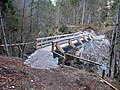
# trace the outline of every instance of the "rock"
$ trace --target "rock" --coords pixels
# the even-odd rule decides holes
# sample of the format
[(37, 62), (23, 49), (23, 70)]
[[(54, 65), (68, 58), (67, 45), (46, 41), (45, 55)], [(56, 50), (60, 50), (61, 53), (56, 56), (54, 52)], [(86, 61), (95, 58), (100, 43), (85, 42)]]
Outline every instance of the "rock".
[[(91, 41), (86, 43), (82, 45), (82, 48), (77, 52), (77, 56), (78, 55), (87, 59), (89, 59), (96, 62), (107, 65), (109, 64), (109, 51), (110, 43), (108, 39), (106, 39), (104, 35), (96, 36), (95, 34), (92, 41), (91, 39)], [(102, 69), (98, 66), (90, 66), (88, 71), (90, 70), (94, 70), (92, 71), (100, 73), (102, 72)], [(98, 68), (99, 69), (94, 69), (94, 67)], [(85, 69), (86, 69), (85, 65), (84, 68)], [(84, 65), (86, 63), (85, 61)]]

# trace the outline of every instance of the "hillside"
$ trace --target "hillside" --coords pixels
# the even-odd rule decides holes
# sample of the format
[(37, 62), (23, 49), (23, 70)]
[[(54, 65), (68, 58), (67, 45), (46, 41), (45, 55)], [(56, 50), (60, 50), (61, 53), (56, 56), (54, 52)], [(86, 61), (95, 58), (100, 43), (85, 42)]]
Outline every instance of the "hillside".
[(116, 88), (120, 88), (120, 0), (0, 0), (0, 90), (114, 90), (119, 90)]
[(109, 86), (100, 81), (99, 77), (93, 74), (87, 73), (78, 69), (72, 68), (73, 67), (68, 67), (53, 69), (35, 69), (27, 66), (23, 64), (19, 61), (19, 59), (14, 58), (14, 59), (6, 57), (0, 57), (0, 90), (114, 90)]

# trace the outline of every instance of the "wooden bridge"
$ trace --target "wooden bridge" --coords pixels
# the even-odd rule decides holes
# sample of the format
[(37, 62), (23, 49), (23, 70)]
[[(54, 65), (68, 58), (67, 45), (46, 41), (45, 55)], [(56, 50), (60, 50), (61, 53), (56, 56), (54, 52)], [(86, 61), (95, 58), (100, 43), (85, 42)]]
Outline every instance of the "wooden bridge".
[(67, 56), (81, 59), (84, 61), (86, 61), (90, 63), (96, 64), (97, 65), (102, 66), (102, 64), (95, 62), (91, 60), (86, 59), (82, 57), (79, 57), (74, 54), (70, 54), (70, 51), (72, 51), (76, 50), (85, 43), (88, 42), (93, 39), (93, 34), (89, 32), (83, 31), (85, 32), (80, 32), (69, 34), (54, 36), (47, 37), (41, 38), (37, 38), (36, 41), (36, 49), (43, 49), (43, 47), (45, 51), (46, 50), (53, 52), (53, 54), (54, 58), (58, 57), (62, 57), (64, 59), (62, 64), (64, 64), (64, 62), (67, 58)]
[[(50, 46), (52, 46), (51, 50), (52, 49), (53, 50), (55, 46), (56, 42), (58, 44), (59, 42), (60, 45), (64, 45), (65, 43), (65, 47), (68, 42), (68, 45), (75, 47), (74, 46), (73, 44), (76, 43), (84, 44), (82, 43), (85, 41), (89, 41), (87, 40), (92, 39), (92, 34), (88, 32), (78, 32), (76, 33), (62, 35), (50, 36), (51, 37), (37, 38), (36, 41), (36, 49), (44, 48)], [(77, 42), (76, 41), (77, 39)]]
[[(86, 59), (82, 57), (76, 56), (77, 55), (72, 53), (71, 55), (70, 51), (75, 51), (82, 46), (82, 44), (86, 43), (93, 39), (93, 33), (88, 32), (84, 31), (85, 32), (80, 32), (68, 34), (62, 35), (53, 36), (41, 38), (37, 38), (36, 41), (36, 49), (41, 49), (45, 50), (50, 51), (53, 53), (53, 57), (55, 58), (58, 57), (62, 57), (63, 59), (62, 64), (64, 65), (65, 60), (67, 60), (72, 57), (72, 58), (76, 58), (86, 62), (91, 63), (95, 65), (102, 66), (102, 64), (91, 60)], [(104, 71), (103, 74), (102, 79), (104, 76)], [(107, 68), (109, 68), (108, 65)]]
[(66, 53), (70, 54), (71, 51), (75, 51), (76, 50), (85, 43), (90, 41), (93, 37), (92, 33), (84, 31), (85, 32), (80, 32), (68, 34), (62, 35), (53, 36), (41, 38), (37, 38), (36, 41), (36, 49), (44, 49), (45, 51), (49, 51), (53, 52), (53, 56), (54, 58), (59, 57), (65, 58), (66, 55), (64, 54)]
[(90, 63), (94, 65), (97, 65), (103, 68), (103, 70), (101, 80), (105, 83), (111, 86), (114, 90), (118, 90), (118, 89), (105, 80), (105, 73), (106, 69), (109, 69), (109, 66), (104, 65), (100, 63), (96, 62), (92, 60), (86, 59), (82, 57), (80, 57), (72, 53), (71, 55), (70, 51), (74, 51), (75, 49), (75, 51), (82, 46), (82, 44), (86, 43), (87, 42), (88, 42), (93, 39), (94, 35), (93, 37), (93, 33), (88, 32), (84, 31), (85, 32), (70, 33), (72, 34), (59, 35), (47, 37), (41, 38), (37, 38), (36, 41), (36, 49), (42, 49), (50, 51), (53, 53), (53, 57), (55, 58), (57, 57), (61, 57), (63, 58), (62, 63), (63, 66), (65, 62), (65, 60), (69, 60), (69, 58), (73, 58), (74, 61), (75, 58), (81, 60), (79, 61), (84, 61)]

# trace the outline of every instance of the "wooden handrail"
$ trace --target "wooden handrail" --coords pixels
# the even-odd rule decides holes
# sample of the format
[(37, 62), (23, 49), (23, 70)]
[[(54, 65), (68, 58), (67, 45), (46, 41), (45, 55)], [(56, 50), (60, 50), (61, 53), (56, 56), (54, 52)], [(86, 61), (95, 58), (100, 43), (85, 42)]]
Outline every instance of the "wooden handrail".
[[(102, 66), (102, 64), (88, 59), (86, 59), (82, 57), (78, 57), (78, 56), (66, 53), (65, 52), (66, 55), (77, 58), (78, 59), (80, 59), (87, 62), (92, 63), (96, 65)], [(109, 66), (106, 67), (109, 69)]]
[(55, 51), (51, 51), (54, 53), (63, 58), (66, 58), (64, 56), (60, 54)]
[[(57, 43), (60, 42), (60, 44), (63, 44), (64, 42), (68, 42), (70, 39), (71, 41), (77, 40), (77, 38), (80, 38), (81, 39), (81, 38), (84, 38), (85, 40), (87, 40), (87, 38), (89, 38), (91, 36), (92, 37), (92, 35), (90, 33), (84, 31), (84, 32), (77, 32), (77, 33), (72, 33), (72, 34), (65, 34), (65, 35), (51, 36), (51, 37), (38, 38), (36, 39), (36, 49), (38, 49), (38, 48), (42, 48), (43, 46), (46, 47), (46, 46), (50, 46), (52, 43)], [(88, 37), (86, 38), (86, 37)], [(63, 42), (63, 41), (65, 41)], [(85, 38), (84, 37), (85, 37)]]
[(84, 32), (79, 32), (70, 34), (59, 35), (53, 36), (41, 38), (37, 38), (36, 40), (38, 41), (39, 40), (43, 40), (50, 39), (63, 37), (76, 35), (78, 34), (82, 34)]
[(74, 40), (81, 37), (82, 38), (87, 35), (79, 35), (77, 36), (67, 37), (59, 39), (53, 41), (54, 43), (59, 42), (66, 40), (72, 40), (73, 39)]

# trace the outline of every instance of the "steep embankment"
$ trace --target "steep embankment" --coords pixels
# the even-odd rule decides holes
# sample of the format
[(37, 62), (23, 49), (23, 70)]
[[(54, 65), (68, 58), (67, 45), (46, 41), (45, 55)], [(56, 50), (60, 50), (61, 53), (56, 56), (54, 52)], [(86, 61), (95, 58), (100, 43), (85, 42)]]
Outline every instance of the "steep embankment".
[(84, 72), (77, 69), (68, 67), (52, 69), (34, 69), (23, 64), (17, 59), (6, 58), (4, 57), (0, 57), (0, 90), (112, 90), (112, 88), (100, 81), (100, 79), (95, 75)]

